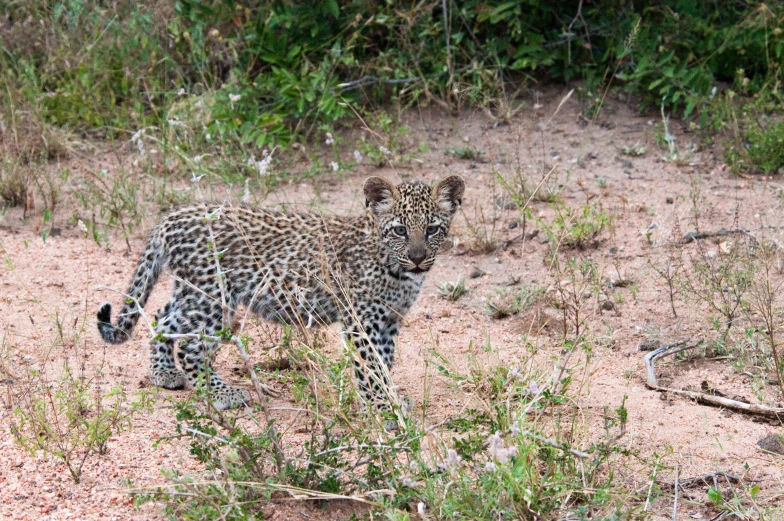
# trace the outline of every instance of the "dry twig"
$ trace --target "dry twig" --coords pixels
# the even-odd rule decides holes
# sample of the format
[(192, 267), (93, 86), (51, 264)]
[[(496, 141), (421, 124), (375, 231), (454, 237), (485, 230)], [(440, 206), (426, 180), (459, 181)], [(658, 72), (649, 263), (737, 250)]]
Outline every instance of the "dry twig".
[(660, 348), (647, 354), (644, 358), (647, 373), (646, 384), (650, 389), (682, 395), (693, 399), (700, 403), (727, 408), (747, 413), (780, 419), (784, 418), (784, 408), (767, 406), (758, 404), (752, 404), (731, 399), (724, 397), (692, 391), (663, 387), (658, 385), (655, 370), (655, 362), (660, 358), (698, 347), (702, 340), (686, 345), (688, 340), (683, 340)]

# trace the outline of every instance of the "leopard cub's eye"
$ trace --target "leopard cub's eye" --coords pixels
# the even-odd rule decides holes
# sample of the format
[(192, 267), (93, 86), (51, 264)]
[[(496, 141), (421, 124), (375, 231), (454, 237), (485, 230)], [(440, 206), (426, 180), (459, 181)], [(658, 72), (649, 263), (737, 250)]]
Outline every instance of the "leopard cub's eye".
[(399, 236), (404, 237), (407, 235), (407, 230), (405, 226), (400, 225), (395, 227), (394, 228), (393, 230), (395, 234)]
[(437, 233), (439, 228), (437, 225), (429, 225), (426, 229), (426, 235), (431, 236)]

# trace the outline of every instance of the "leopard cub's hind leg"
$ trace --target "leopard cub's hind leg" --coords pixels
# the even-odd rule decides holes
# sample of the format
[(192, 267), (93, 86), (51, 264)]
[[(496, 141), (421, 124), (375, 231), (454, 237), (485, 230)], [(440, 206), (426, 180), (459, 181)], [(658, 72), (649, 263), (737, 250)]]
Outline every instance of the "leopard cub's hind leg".
[(186, 374), (175, 366), (174, 347), (176, 340), (163, 336), (178, 333), (177, 302), (173, 297), (166, 306), (157, 312), (155, 328), (156, 337), (152, 339), (150, 349), (150, 377), (153, 385), (171, 390), (184, 389), (187, 384)]
[[(202, 383), (208, 383), (210, 396), (216, 409), (221, 410), (241, 407), (251, 402), (249, 391), (240, 387), (231, 386), (224, 382), (211, 366), (211, 359), (218, 347), (217, 342), (206, 339), (189, 338), (182, 341), (178, 348), (177, 356), (186, 378), (188, 387), (195, 389)], [(203, 304), (203, 307), (210, 310), (208, 314), (196, 311), (185, 314), (191, 317), (187, 330), (181, 332), (194, 333), (200, 333), (207, 337), (216, 335), (220, 330), (223, 320), (223, 313), (219, 304)]]

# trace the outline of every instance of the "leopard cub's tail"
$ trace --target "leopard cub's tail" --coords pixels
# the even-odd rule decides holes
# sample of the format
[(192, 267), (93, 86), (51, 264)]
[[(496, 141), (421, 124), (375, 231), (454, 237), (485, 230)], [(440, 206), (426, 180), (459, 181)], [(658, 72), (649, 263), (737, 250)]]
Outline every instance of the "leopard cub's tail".
[(102, 304), (97, 314), (97, 323), (98, 329), (104, 341), (110, 344), (120, 344), (130, 339), (133, 330), (141, 315), (142, 310), (162, 270), (165, 258), (163, 248), (163, 240), (157, 227), (151, 235), (144, 253), (138, 263), (126, 294), (128, 297), (125, 302), (115, 324), (112, 323), (112, 306), (109, 302)]

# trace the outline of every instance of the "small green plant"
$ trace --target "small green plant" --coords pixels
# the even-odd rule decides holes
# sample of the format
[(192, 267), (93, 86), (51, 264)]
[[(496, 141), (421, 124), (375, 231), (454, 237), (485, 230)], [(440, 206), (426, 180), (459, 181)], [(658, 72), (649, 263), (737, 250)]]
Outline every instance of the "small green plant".
[(646, 153), (647, 149), (647, 145), (642, 144), (638, 141), (633, 144), (632, 146), (622, 147), (618, 150), (625, 155), (633, 157), (637, 157), (642, 156)]
[(445, 153), (454, 155), (461, 159), (475, 161), (480, 159), (484, 152), (478, 150), (471, 147), (453, 148), (455, 147), (448, 147), (445, 149)]
[(767, 126), (751, 125), (743, 136), (748, 145), (744, 147), (753, 168), (766, 174), (779, 173), (784, 173), (784, 122), (769, 123)]
[(110, 173), (105, 170), (98, 173), (92, 173), (84, 179), (86, 187), (75, 194), (82, 204), (84, 211), (90, 213), (81, 219), (86, 225), (89, 235), (99, 244), (107, 241), (106, 230), (117, 229), (122, 233), (128, 252), (131, 248), (130, 239), (135, 228), (141, 221), (143, 211), (139, 200), (140, 184), (138, 179), (126, 172)]
[(486, 311), (493, 319), (503, 319), (518, 314), (533, 305), (539, 297), (544, 294), (543, 288), (537, 286), (523, 285), (522, 287), (511, 290), (507, 288), (496, 291), (490, 298), (486, 304)]
[(460, 279), (455, 282), (446, 281), (439, 285), (438, 292), (440, 297), (451, 301), (455, 301), (468, 292), (464, 279)]
[(586, 204), (576, 208), (566, 206), (562, 201), (556, 201), (549, 206), (554, 209), (555, 213), (551, 225), (540, 219), (541, 225), (548, 237), (552, 248), (570, 248), (585, 249), (598, 244), (598, 237), (605, 229), (611, 225), (613, 218), (608, 212), (591, 204)]
[(83, 465), (91, 455), (107, 453), (110, 437), (130, 427), (132, 417), (141, 410), (150, 408), (148, 396), (142, 392), (136, 401), (129, 403), (124, 389), (118, 386), (103, 392), (94, 380), (82, 374), (75, 374), (66, 360), (62, 368), (62, 376), (54, 382), (45, 381), (41, 373), (33, 371), (30, 383), (13, 398), (14, 414), (11, 424), (11, 431), (17, 443), (32, 454), (39, 450), (65, 464), (74, 482), (81, 482)]

